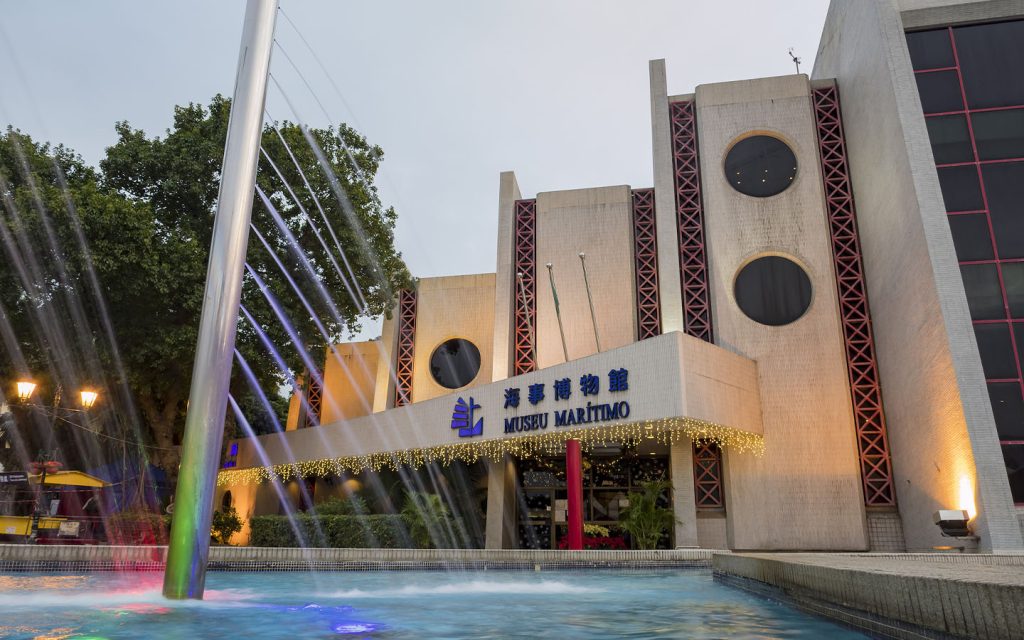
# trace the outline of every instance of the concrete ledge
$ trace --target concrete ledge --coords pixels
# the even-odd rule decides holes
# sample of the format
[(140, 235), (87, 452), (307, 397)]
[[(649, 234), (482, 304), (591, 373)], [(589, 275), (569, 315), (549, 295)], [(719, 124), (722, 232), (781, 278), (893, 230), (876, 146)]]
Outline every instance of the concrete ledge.
[[(692, 549), (650, 551), (617, 551), (497, 550), (284, 548), (264, 547), (215, 547), (210, 550), (210, 569), (231, 571), (346, 570), (494, 569), (515, 570), (589, 569), (602, 568), (639, 569), (709, 567), (714, 550)], [(137, 547), (115, 546), (0, 545), (0, 571), (62, 571), (163, 570), (166, 555), (166, 546)]]
[(1004, 639), (1019, 638), (1024, 622), (1024, 559), (1018, 556), (927, 554), (796, 554), (715, 554), (712, 561), (715, 578), (726, 583), (770, 596), (775, 595), (813, 613), (830, 617), (850, 626), (857, 626), (877, 636), (895, 638), (981, 638)]

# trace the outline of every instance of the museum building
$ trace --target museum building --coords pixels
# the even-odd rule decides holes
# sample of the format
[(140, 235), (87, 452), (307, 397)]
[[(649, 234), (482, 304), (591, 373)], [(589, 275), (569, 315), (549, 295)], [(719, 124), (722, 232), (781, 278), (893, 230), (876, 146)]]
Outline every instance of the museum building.
[[(832, 0), (811, 77), (802, 74), (700, 85), (691, 93), (671, 94), (664, 60), (649, 63), (654, 183), (524, 194), (511, 171), (499, 175), (495, 273), (419, 279), (415, 288), (401, 292), (379, 340), (335, 345), (293, 398), (286, 432), (229, 442), (218, 489), (246, 516), (280, 512), (282, 497), (299, 506), (341, 493), (348, 481), (392, 469), (474, 467), (486, 548), (557, 548), (581, 522), (614, 526), (631, 493), (650, 480), (666, 479), (676, 523), (664, 546), (750, 550), (925, 551), (952, 546), (989, 551), (1024, 551), (1024, 1)], [(969, 512), (971, 537), (944, 538), (932, 517), (941, 508)]]

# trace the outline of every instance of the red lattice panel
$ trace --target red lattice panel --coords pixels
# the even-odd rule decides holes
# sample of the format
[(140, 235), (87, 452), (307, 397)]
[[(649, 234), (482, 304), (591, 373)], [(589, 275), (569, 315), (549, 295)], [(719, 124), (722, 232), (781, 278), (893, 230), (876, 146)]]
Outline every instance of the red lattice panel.
[(397, 321), (398, 329), (397, 352), (395, 367), (396, 380), (394, 406), (399, 407), (412, 403), (414, 358), (414, 349), (417, 299), (415, 290), (402, 290), (399, 295), (399, 308)]
[(721, 451), (718, 445), (713, 443), (695, 443), (693, 452), (695, 497), (697, 509), (721, 509), (725, 507), (722, 479), (722, 458)]
[(867, 506), (889, 507), (896, 504), (883, 406), (856, 221), (856, 216), (847, 160), (837, 87), (829, 87), (813, 89), (813, 98), (841, 314), (856, 427), (865, 500)]
[[(534, 337), (536, 329), (536, 199), (528, 199), (515, 201), (515, 212), (513, 278), (515, 305), (513, 347), (514, 354), (513, 375), (518, 375), (536, 370), (534, 347)], [(523, 274), (521, 285), (517, 274)]]
[(713, 334), (709, 292), (707, 262), (705, 243), (695, 115), (693, 101), (670, 102), (670, 112), (675, 194), (678, 230), (681, 286), (685, 333), (713, 343)]
[(322, 404), (323, 396), (322, 377), (317, 372), (312, 372), (309, 376), (306, 392), (306, 401), (304, 427), (312, 427), (319, 426), (322, 415)]
[(638, 341), (661, 334), (661, 328), (658, 279), (656, 224), (653, 189), (632, 190), (634, 234), (634, 250), (637, 311), (637, 329)]

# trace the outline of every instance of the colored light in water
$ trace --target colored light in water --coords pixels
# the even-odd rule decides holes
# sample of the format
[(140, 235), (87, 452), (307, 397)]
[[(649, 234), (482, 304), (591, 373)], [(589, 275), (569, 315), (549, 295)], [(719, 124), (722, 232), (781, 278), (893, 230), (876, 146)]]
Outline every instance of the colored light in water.
[(341, 635), (350, 635), (370, 633), (377, 630), (377, 625), (367, 623), (349, 622), (335, 625), (333, 629), (334, 632)]
[(976, 509), (974, 492), (972, 483), (970, 478), (966, 475), (961, 477), (960, 481), (959, 496), (959, 508), (968, 512), (969, 519), (973, 519), (976, 515)]

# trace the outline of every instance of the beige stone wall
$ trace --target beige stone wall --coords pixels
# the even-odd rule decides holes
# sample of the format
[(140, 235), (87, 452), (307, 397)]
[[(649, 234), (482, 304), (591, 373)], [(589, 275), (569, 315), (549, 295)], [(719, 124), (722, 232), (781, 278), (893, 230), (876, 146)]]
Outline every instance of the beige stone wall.
[(651, 60), (649, 64), (653, 160), (659, 280), (659, 292), (662, 332), (685, 330), (682, 310), (677, 213), (675, 196), (674, 165), (665, 60)]
[[(764, 458), (726, 454), (725, 465), (730, 548), (745, 549), (867, 549), (867, 539), (854, 428), (814, 125), (807, 76), (791, 76), (699, 86), (696, 99), (715, 343), (757, 361), (766, 447)], [(744, 315), (734, 300), (733, 285), (739, 269), (751, 259), (768, 254), (784, 255), (802, 266), (813, 283), (812, 305), (801, 319), (782, 327), (762, 326)], [(786, 192), (767, 198), (754, 198), (736, 192), (725, 179), (722, 164), (728, 147), (755, 130), (783, 139), (797, 155), (798, 174)]]
[(728, 549), (727, 518), (725, 512), (698, 512), (696, 522), (697, 537), (700, 547), (706, 549)]
[(514, 271), (515, 220), (514, 212), (515, 201), (522, 197), (513, 171), (501, 172), (499, 183), (499, 201), (494, 304), (494, 323), (492, 361), (492, 380), (501, 380), (511, 375), (513, 362), (513, 340), (514, 302), (518, 293), (516, 275)]
[(936, 509), (960, 508), (960, 483), (966, 478), (975, 490), (978, 513), (974, 526), (984, 550), (1015, 550), (1023, 548), (965, 296), (896, 1), (832, 0), (815, 63), (814, 77), (838, 80), (858, 222), (900, 512), (909, 552), (948, 544), (930, 518)]
[(394, 406), (395, 376), (395, 361), (397, 345), (397, 318), (398, 310), (397, 305), (392, 309), (390, 317), (385, 316), (382, 326), (382, 334), (379, 342), (380, 348), (378, 359), (377, 375), (374, 392), (373, 412), (383, 411)]
[(578, 254), (585, 251), (602, 349), (606, 350), (634, 342), (636, 334), (632, 226), (632, 200), (630, 186), (609, 187), (542, 193), (537, 195), (537, 337), (539, 366), (543, 368), (565, 361), (546, 264), (552, 263), (564, 328), (569, 360), (596, 353), (597, 349), (580, 260)]
[(437, 383), (430, 372), (429, 363), (433, 351), (442, 343), (455, 337), (470, 340), (480, 350), (481, 362), (479, 374), (467, 387), (473, 387), (490, 382), (493, 364), (494, 304), (495, 274), (479, 275), (453, 276), (420, 279), (418, 284), (413, 383), (413, 402), (419, 402), (452, 392)]
[(365, 341), (354, 343), (345, 343), (333, 345), (327, 352), (324, 370), (324, 391), (321, 413), (321, 423), (327, 423), (364, 416), (372, 412), (379, 357), (379, 341)]

